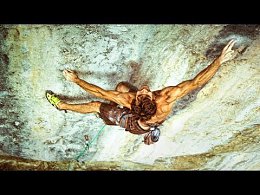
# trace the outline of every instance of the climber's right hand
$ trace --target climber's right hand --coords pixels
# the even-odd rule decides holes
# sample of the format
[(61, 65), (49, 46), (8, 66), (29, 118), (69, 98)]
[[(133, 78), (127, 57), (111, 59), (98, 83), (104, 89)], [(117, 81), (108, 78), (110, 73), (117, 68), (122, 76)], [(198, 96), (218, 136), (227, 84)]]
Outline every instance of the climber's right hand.
[(232, 50), (232, 48), (234, 45), (236, 41), (235, 40), (231, 40), (223, 49), (221, 54), (218, 59), (218, 61), (219, 59), (221, 64), (233, 58), (234, 50)]

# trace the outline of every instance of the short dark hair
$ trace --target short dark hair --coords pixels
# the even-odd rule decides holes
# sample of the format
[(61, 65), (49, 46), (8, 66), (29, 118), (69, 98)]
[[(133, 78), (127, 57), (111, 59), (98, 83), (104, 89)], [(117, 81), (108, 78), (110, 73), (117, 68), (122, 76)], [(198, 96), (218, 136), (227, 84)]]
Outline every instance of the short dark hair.
[(155, 101), (145, 96), (142, 96), (140, 100), (138, 105), (136, 105), (136, 99), (134, 99), (131, 103), (131, 108), (132, 114), (134, 114), (137, 118), (142, 120), (143, 121), (149, 120), (155, 114), (157, 109)]

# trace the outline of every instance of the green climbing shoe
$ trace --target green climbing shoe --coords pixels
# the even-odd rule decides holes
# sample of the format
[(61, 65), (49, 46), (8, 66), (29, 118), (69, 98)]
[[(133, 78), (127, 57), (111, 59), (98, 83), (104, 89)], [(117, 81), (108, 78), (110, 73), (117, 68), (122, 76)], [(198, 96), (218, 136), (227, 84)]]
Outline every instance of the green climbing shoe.
[(56, 109), (60, 110), (57, 106), (57, 105), (61, 100), (57, 97), (56, 96), (52, 91), (48, 90), (45, 92), (45, 94), (47, 99)]

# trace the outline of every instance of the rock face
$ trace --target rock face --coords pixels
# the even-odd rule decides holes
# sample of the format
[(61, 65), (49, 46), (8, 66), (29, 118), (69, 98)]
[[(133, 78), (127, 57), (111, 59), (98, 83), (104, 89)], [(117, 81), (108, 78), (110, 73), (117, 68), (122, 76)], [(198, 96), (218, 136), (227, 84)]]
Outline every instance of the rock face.
[[(186, 169), (201, 170), (249, 170), (260, 169), (260, 114), (259, 110), (260, 100), (260, 54), (260, 25), (1, 25), (0, 30), (0, 150), (2, 156), (0, 169), (31, 169), (38, 163), (46, 161), (39, 169), (48, 170), (55, 165), (56, 169), (63, 170), (68, 168), (61, 162), (84, 161), (82, 165), (77, 165), (77, 170), (109, 169), (122, 170), (182, 170)], [(161, 137), (157, 143), (149, 146), (142, 144), (143, 136), (133, 135), (116, 126), (104, 126), (103, 121), (94, 114), (67, 113), (57, 110), (49, 104), (45, 97), (45, 90), (52, 90), (64, 101), (72, 103), (83, 103), (98, 99), (64, 78), (62, 72), (66, 67), (78, 72), (80, 78), (106, 89), (114, 89), (119, 81), (127, 81), (139, 87), (143, 84), (148, 84), (153, 91), (191, 79), (213, 61), (230, 39), (236, 39), (235, 49), (237, 54), (235, 58), (223, 64), (213, 78), (204, 87), (193, 92), (177, 102), (171, 114), (161, 128)], [(28, 166), (11, 166), (11, 159), (17, 163), (26, 161)], [(89, 150), (86, 146), (85, 135), (90, 138)]]

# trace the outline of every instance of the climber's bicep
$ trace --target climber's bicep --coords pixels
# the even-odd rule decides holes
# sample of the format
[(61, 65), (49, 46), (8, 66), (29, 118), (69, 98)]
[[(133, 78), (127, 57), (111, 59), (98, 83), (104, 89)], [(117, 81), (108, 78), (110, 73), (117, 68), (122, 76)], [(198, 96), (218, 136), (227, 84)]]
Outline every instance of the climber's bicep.
[(116, 91), (110, 90), (111, 91), (106, 91), (106, 97), (107, 97), (106, 99), (116, 103), (118, 104), (129, 108), (130, 106), (131, 100), (132, 102), (132, 97), (130, 93), (124, 93)]
[(193, 80), (188, 80), (181, 83), (176, 86), (170, 86), (163, 89), (160, 94), (165, 97), (167, 97), (166, 100), (169, 103), (173, 102), (180, 98), (181, 98), (186, 95), (190, 92), (196, 88), (196, 86), (194, 84)]

